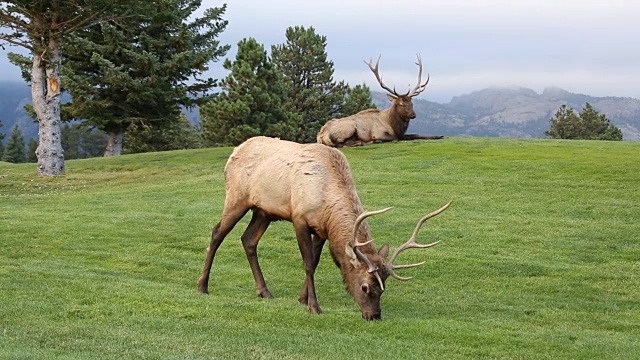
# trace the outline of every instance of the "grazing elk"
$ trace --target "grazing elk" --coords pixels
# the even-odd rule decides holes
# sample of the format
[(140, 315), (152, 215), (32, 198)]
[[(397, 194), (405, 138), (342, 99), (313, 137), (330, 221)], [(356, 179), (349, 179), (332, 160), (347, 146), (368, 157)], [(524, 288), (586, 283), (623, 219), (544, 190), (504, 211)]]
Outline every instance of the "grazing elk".
[(271, 298), (258, 262), (257, 251), (258, 242), (272, 221), (287, 220), (292, 222), (303, 261), (306, 277), (298, 301), (306, 305), (312, 313), (322, 313), (315, 294), (314, 275), (324, 243), (328, 239), (333, 260), (340, 269), (348, 291), (360, 306), (363, 319), (381, 319), (380, 299), (388, 275), (404, 281), (410, 279), (396, 275), (395, 269), (417, 266), (423, 264), (394, 265), (394, 261), (400, 252), (409, 248), (428, 248), (438, 243), (419, 244), (415, 242), (418, 231), (426, 220), (444, 211), (450, 203), (422, 218), (418, 223), (411, 238), (394, 252), (385, 265), (390, 246), (384, 245), (376, 252), (366, 218), (386, 211), (390, 208), (372, 212), (364, 212), (354, 185), (349, 165), (345, 156), (338, 150), (318, 144), (302, 144), (265, 137), (256, 137), (246, 141), (234, 150), (225, 167), (226, 196), (221, 220), (213, 229), (202, 274), (197, 282), (200, 293), (208, 293), (208, 281), (213, 260), (217, 250), (226, 236), (240, 219), (251, 209), (253, 213), (249, 224), (241, 238), (256, 284), (258, 295), (264, 298)]
[(398, 94), (395, 89), (392, 90), (383, 83), (378, 71), (380, 56), (374, 68), (371, 58), (367, 64), (375, 76), (381, 87), (388, 92), (387, 96), (392, 103), (391, 107), (384, 110), (376, 109), (368, 109), (347, 117), (329, 120), (320, 130), (317, 136), (317, 142), (326, 145), (334, 147), (342, 147), (366, 145), (375, 142), (385, 142), (397, 140), (440, 139), (444, 136), (423, 136), (416, 134), (406, 134), (410, 120), (415, 118), (416, 114), (413, 108), (412, 98), (424, 91), (429, 81), (429, 75), (425, 83), (421, 83), (422, 67), (421, 57), (418, 53), (418, 60), (417, 65), (419, 66), (418, 83), (414, 88), (405, 94)]

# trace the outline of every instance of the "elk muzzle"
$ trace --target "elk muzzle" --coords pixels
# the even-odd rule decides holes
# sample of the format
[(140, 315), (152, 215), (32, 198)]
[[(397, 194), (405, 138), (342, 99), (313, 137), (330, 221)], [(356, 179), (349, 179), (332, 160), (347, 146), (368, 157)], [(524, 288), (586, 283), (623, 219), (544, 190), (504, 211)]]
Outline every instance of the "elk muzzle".
[(369, 312), (362, 312), (362, 317), (363, 319), (368, 321), (375, 320), (381, 320), (381, 312), (377, 312), (373, 313)]

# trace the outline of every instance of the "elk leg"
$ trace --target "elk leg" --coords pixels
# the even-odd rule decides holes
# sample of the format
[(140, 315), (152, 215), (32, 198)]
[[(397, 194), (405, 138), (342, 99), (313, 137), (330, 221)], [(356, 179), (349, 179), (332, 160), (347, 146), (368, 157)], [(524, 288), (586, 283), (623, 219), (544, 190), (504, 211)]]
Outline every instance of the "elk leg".
[(256, 284), (258, 295), (263, 298), (271, 298), (273, 297), (267, 287), (258, 261), (257, 250), (257, 246), (260, 239), (269, 226), (270, 222), (262, 211), (255, 209), (253, 212), (252, 218), (241, 238), (244, 249), (252, 271)]
[(226, 236), (234, 227), (237, 222), (245, 215), (248, 209), (239, 209), (228, 214), (223, 213), (222, 220), (213, 228), (210, 245), (207, 249), (207, 254), (202, 274), (197, 283), (200, 292), (204, 294), (208, 294), (208, 284), (211, 267), (217, 250)]
[[(314, 258), (313, 261), (313, 268), (314, 273), (319, 263), (321, 255), (322, 250), (326, 240), (321, 238), (316, 235), (313, 235), (312, 240), (312, 246)], [(308, 288), (309, 284), (307, 279), (305, 277), (305, 281), (302, 288), (298, 301), (304, 305), (308, 305)]]
[(417, 134), (405, 134), (401, 136), (399, 140), (416, 140), (420, 139), (427, 140), (435, 140), (442, 139), (445, 137), (443, 136), (425, 136)]
[(307, 286), (308, 309), (313, 313), (320, 314), (321, 310), (318, 303), (315, 290), (314, 277), (315, 268), (314, 265), (314, 256), (312, 239), (311, 235), (311, 231), (307, 224), (294, 221), (294, 226), (298, 243), (303, 260), (303, 264), (306, 275), (305, 282)]
[(352, 147), (361, 146), (365, 145), (365, 142), (356, 138), (355, 140), (353, 139), (349, 139), (343, 142), (340, 147)]

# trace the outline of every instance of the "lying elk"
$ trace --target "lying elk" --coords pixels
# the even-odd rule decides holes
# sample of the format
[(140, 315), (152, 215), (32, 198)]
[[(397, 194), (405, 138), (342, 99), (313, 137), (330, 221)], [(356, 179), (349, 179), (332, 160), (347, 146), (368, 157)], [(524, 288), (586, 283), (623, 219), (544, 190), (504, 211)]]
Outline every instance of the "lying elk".
[(367, 109), (348, 117), (329, 120), (320, 130), (317, 136), (317, 142), (326, 145), (336, 147), (365, 145), (375, 142), (385, 142), (399, 140), (430, 139), (440, 139), (444, 136), (423, 136), (415, 134), (405, 134), (408, 128), (410, 120), (416, 117), (413, 107), (412, 98), (418, 95), (424, 91), (429, 81), (429, 75), (425, 83), (421, 83), (422, 69), (422, 57), (418, 54), (418, 62), (419, 70), (417, 86), (405, 94), (398, 94), (395, 89), (392, 90), (384, 84), (378, 70), (380, 56), (374, 68), (371, 59), (367, 64), (375, 76), (381, 87), (388, 92), (387, 96), (392, 103), (391, 107), (384, 110), (376, 109)]
[(208, 280), (214, 256), (225, 237), (242, 217), (251, 209), (253, 213), (249, 224), (241, 238), (256, 284), (258, 295), (263, 298), (271, 298), (258, 262), (257, 251), (258, 242), (272, 221), (287, 220), (292, 222), (303, 261), (306, 277), (298, 301), (307, 306), (312, 313), (321, 313), (315, 292), (314, 275), (324, 243), (328, 239), (333, 260), (340, 269), (348, 291), (360, 306), (363, 319), (381, 319), (380, 299), (388, 276), (403, 280), (409, 280), (396, 274), (395, 269), (418, 266), (423, 263), (407, 265), (394, 265), (395, 258), (404, 250), (410, 248), (428, 248), (438, 243), (420, 244), (415, 242), (418, 231), (425, 221), (447, 209), (450, 203), (420, 219), (410, 239), (393, 253), (388, 262), (384, 263), (389, 251), (389, 245), (384, 245), (376, 252), (366, 218), (386, 211), (391, 208), (370, 212), (364, 212), (353, 182), (348, 162), (344, 155), (338, 150), (318, 144), (301, 144), (264, 137), (256, 137), (246, 141), (234, 150), (225, 167), (226, 196), (221, 220), (213, 229), (202, 274), (197, 282), (200, 293), (208, 293)]

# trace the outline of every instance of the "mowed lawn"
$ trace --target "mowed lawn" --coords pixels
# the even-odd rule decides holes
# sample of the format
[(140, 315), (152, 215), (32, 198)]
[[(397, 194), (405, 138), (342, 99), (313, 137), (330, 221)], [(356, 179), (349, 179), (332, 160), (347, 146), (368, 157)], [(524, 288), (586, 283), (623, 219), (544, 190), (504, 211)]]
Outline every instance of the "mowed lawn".
[(465, 359), (475, 358), (563, 359), (640, 359), (640, 143), (468, 138), (447, 138), (443, 140), (391, 143), (345, 149), (365, 210), (394, 206), (392, 211), (368, 219), (377, 247), (388, 241), (393, 249), (408, 239), (420, 217), (453, 199), (451, 208), (424, 224), (418, 241), (442, 241), (435, 248), (406, 250), (396, 263), (427, 261), (422, 267), (397, 271), (414, 279), (405, 282), (389, 279), (382, 300), (383, 321), (363, 322), (357, 305), (346, 292), (339, 272), (326, 248), (316, 274), (317, 293), (324, 315), (313, 315), (296, 301), (304, 279), (302, 262), (290, 223), (273, 223), (259, 246), (261, 264), (274, 299), (260, 300), (239, 238), (248, 220), (248, 215), (225, 240), (214, 262), (208, 296), (197, 293), (197, 285), (212, 227), (218, 222), (224, 199), (223, 168), (231, 148), (141, 154), (66, 162), (66, 175), (53, 179), (37, 178), (34, 164), (0, 164), (0, 359), (114, 359), (137, 358), (166, 359)]

